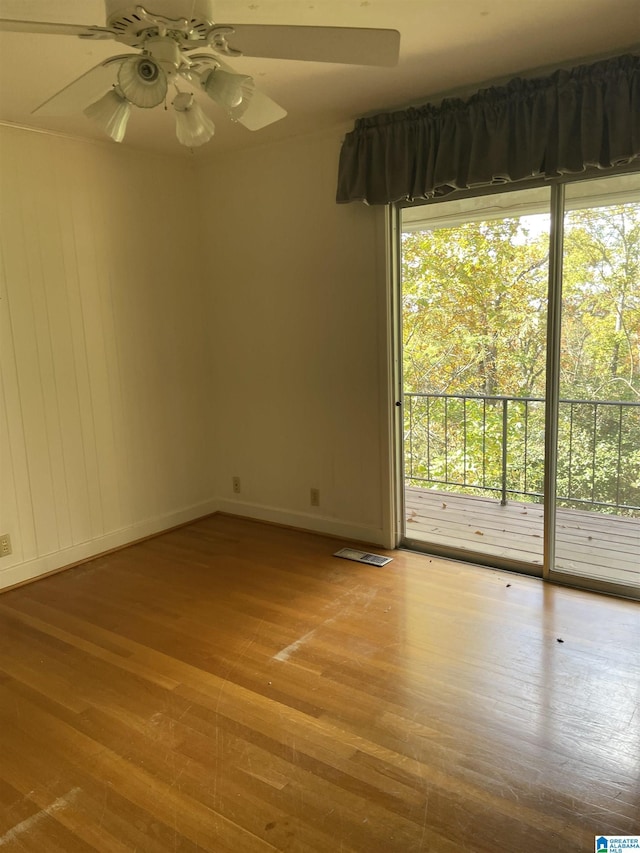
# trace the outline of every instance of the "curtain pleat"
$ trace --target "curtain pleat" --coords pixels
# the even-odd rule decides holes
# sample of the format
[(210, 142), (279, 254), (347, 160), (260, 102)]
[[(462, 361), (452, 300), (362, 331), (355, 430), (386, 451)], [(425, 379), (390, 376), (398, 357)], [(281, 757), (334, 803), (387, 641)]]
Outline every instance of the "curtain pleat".
[(437, 107), (430, 105), (359, 119), (344, 141), (340, 156), (337, 202), (363, 201), (374, 204), (441, 197), (452, 191), (540, 177), (554, 177), (627, 164), (640, 156), (640, 56), (626, 55), (533, 79), (515, 78), (506, 85), (482, 90), (466, 100), (446, 99)]

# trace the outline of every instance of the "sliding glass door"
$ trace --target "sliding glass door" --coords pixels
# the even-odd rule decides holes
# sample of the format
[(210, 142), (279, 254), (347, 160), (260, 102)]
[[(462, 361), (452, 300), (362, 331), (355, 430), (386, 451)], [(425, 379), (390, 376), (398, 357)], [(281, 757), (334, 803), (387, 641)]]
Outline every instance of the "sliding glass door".
[(400, 220), (401, 317), (402, 337), (402, 488), (405, 543), (412, 547), (584, 585), (630, 593), (640, 588), (640, 199), (640, 173), (480, 196), (402, 209)]
[(640, 588), (640, 175), (571, 183), (565, 189), (562, 289), (562, 316), (560, 349), (554, 576), (576, 576), (596, 586), (606, 585)]
[(541, 573), (543, 561), (543, 509), (546, 336), (550, 208), (549, 187), (428, 205), (402, 211), (402, 296), (405, 506), (406, 536), (414, 541), (493, 562), (497, 560), (518, 565), (521, 570)]

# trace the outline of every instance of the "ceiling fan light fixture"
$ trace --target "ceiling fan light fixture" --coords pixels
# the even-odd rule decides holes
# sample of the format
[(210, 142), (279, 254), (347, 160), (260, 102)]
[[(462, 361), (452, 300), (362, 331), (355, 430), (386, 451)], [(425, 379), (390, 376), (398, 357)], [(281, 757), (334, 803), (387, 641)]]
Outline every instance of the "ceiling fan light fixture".
[(188, 147), (197, 147), (209, 141), (215, 133), (215, 125), (196, 102), (192, 93), (180, 92), (172, 103), (175, 111), (176, 125), (176, 134), (180, 143)]
[[(106, 26), (73, 24), (0, 18), (0, 32), (30, 33), (73, 36), (86, 40), (116, 40), (142, 53), (115, 56), (105, 59), (69, 83), (33, 111), (41, 116), (76, 114), (88, 104), (85, 113), (101, 123), (113, 139), (120, 141), (123, 137), (131, 106), (153, 108), (165, 102), (169, 83), (174, 84), (181, 78), (202, 88), (208, 96), (222, 107), (231, 119), (251, 131), (258, 131), (284, 118), (288, 112), (256, 87), (251, 76), (235, 73), (220, 57), (245, 57), (392, 67), (398, 63), (400, 34), (397, 30), (365, 27), (330, 27), (313, 25), (244, 23), (215, 24), (215, 0), (154, 0), (154, 10), (147, 11), (140, 0), (103, 0), (106, 4)], [(178, 136), (187, 145), (200, 145), (211, 137), (215, 127), (192, 98), (180, 96), (174, 103)], [(112, 85), (115, 92), (103, 94)]]
[(97, 101), (90, 105), (83, 111), (86, 116), (94, 121), (117, 143), (123, 141), (131, 111), (131, 105), (116, 86), (110, 90)]
[(254, 87), (253, 79), (247, 75), (236, 74), (225, 71), (219, 68), (214, 68), (205, 75), (201, 82), (202, 87), (208, 96), (226, 109), (230, 113), (241, 108), (243, 104), (249, 100)]
[(168, 84), (166, 74), (154, 60), (146, 56), (142, 56), (129, 59), (122, 63), (118, 72), (118, 84), (124, 96), (135, 106), (143, 108), (152, 108), (162, 103), (166, 96)]

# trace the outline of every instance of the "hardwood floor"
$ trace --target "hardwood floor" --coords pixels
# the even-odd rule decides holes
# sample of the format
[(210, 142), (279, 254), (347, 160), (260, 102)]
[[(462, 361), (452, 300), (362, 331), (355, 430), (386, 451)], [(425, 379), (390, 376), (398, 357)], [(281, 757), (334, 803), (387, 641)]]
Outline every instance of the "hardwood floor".
[(640, 606), (636, 603), (543, 584), (538, 580), (400, 551), (383, 570), (331, 557), (342, 542), (230, 517), (215, 516), (0, 596), (0, 847), (12, 852), (155, 851), (360, 851), (368, 853), (527, 853), (531, 851), (593, 851), (595, 835), (640, 833)]

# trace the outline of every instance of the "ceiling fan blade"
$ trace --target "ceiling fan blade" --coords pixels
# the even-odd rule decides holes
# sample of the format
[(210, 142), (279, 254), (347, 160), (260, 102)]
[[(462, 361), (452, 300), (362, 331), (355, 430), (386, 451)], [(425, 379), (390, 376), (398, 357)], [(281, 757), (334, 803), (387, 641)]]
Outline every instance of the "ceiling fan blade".
[(69, 35), (87, 38), (115, 38), (115, 31), (102, 27), (87, 25), (89, 26), (46, 22), (28, 21), (9, 19), (0, 19), (0, 31), (13, 32), (36, 33), (59, 35)]
[(248, 105), (242, 114), (238, 116), (235, 120), (251, 131), (256, 131), (261, 129), (286, 117), (287, 111), (262, 92), (254, 89), (251, 95)]
[(243, 55), (270, 58), (392, 67), (397, 64), (399, 56), (400, 32), (390, 29), (354, 28), (274, 25), (259, 25), (231, 24), (212, 28), (209, 39), (213, 49), (217, 49), (217, 31), (232, 50), (240, 50)]
[(88, 71), (55, 94), (31, 112), (43, 116), (57, 116), (74, 114), (79, 112), (105, 94), (116, 81), (118, 68), (128, 58), (138, 54), (128, 54), (109, 58)]

